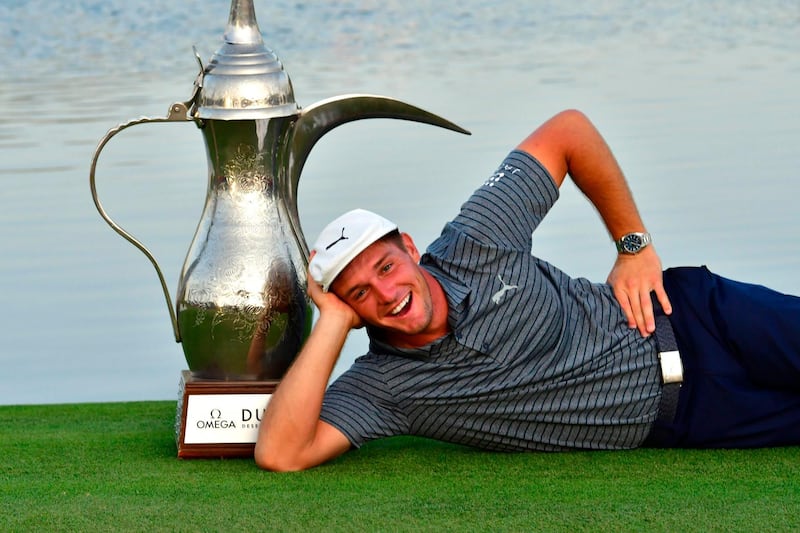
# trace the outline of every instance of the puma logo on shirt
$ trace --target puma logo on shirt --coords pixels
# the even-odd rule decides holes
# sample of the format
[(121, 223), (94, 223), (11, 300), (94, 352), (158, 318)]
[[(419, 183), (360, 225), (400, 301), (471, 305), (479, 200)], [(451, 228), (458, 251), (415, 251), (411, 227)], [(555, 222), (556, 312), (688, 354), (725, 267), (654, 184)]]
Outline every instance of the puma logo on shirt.
[(493, 295), (491, 299), (494, 304), (499, 305), (502, 301), (506, 292), (520, 288), (516, 285), (506, 284), (498, 274), (498, 279), (502, 285), (502, 288)]

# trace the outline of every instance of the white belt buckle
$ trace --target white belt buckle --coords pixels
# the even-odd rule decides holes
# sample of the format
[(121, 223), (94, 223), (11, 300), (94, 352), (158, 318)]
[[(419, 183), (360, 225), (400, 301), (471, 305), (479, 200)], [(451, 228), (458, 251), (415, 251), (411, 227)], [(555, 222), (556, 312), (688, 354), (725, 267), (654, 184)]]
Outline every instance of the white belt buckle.
[(661, 368), (663, 383), (682, 383), (683, 379), (683, 367), (679, 352), (676, 350), (672, 351), (659, 352), (659, 357)]

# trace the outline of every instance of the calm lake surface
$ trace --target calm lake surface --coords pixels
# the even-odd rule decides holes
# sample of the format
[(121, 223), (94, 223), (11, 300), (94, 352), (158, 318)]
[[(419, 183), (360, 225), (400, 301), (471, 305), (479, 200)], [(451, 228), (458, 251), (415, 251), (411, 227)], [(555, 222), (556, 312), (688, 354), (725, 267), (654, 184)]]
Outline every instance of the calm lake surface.
[[(797, 1), (759, 0), (641, 2), (630, 0), (593, 2), (465, 0), (458, 7), (425, 0), (294, 2), (256, 0), (257, 17), (266, 43), (283, 60), (301, 107), (346, 92), (389, 95), (438, 113), (472, 131), (470, 138), (428, 126), (389, 120), (359, 121), (330, 132), (314, 149), (300, 181), (300, 215), (310, 242), (329, 219), (350, 208), (367, 207), (392, 218), (424, 248), (510, 149), (542, 121), (564, 108), (580, 108), (594, 120), (621, 162), (665, 266), (704, 264), (721, 274), (800, 294), (800, 241), (797, 234), (800, 148), (800, 5)], [(170, 2), (137, 0), (4, 0), (0, 5), (0, 291), (3, 303), (0, 318), (0, 404), (174, 399), (185, 358), (173, 335), (157, 276), (144, 256), (112, 231), (95, 212), (89, 189), (89, 165), (97, 143), (110, 128), (139, 116), (165, 116), (169, 104), (188, 99), (197, 70), (192, 45), (206, 63), (220, 44), (230, 5), (227, 0)], [(207, 171), (201, 134), (191, 123), (138, 126), (115, 137), (104, 151), (97, 175), (99, 194), (110, 214), (154, 251), (175, 294), (179, 272), (204, 203)], [(571, 274), (603, 281), (616, 255), (597, 214), (574, 187), (565, 184), (560, 201), (535, 236), (536, 252)], [(352, 334), (336, 374), (366, 349), (365, 336)]]

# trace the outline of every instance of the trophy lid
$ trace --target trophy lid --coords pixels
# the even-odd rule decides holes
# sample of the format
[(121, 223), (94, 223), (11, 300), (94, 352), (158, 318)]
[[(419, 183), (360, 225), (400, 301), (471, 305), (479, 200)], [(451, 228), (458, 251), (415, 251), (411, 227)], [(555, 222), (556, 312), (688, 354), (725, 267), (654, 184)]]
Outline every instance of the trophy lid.
[(265, 47), (256, 19), (252, 0), (232, 0), (230, 13), (223, 44), (215, 53), (204, 72), (194, 114), (198, 118), (229, 120), (245, 120), (289, 116), (297, 113), (299, 109), (295, 101), (291, 82), (280, 61), (272, 51)]

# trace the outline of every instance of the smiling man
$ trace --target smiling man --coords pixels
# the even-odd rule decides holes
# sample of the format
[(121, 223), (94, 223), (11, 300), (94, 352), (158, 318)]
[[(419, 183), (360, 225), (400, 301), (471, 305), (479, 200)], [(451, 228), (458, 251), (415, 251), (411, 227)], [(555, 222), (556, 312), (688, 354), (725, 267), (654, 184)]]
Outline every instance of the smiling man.
[[(800, 444), (800, 299), (716, 276), (704, 268), (663, 269), (619, 166), (598, 131), (580, 111), (565, 111), (550, 119), (525, 139), (478, 189), (422, 255), (410, 237), (385, 218), (365, 210), (349, 211), (329, 224), (315, 242), (309, 266), (309, 294), (319, 309), (318, 319), (304, 347), (272, 397), (262, 422), (254, 456), (258, 465), (269, 470), (296, 470), (318, 465), (372, 439), (408, 433), (498, 451), (601, 449), (626, 449), (643, 446), (744, 447)], [(572, 278), (530, 252), (532, 233), (559, 196), (559, 187), (568, 175), (598, 210), (620, 253), (605, 284)], [(367, 327), (370, 350), (328, 387), (328, 381), (350, 329)]]

